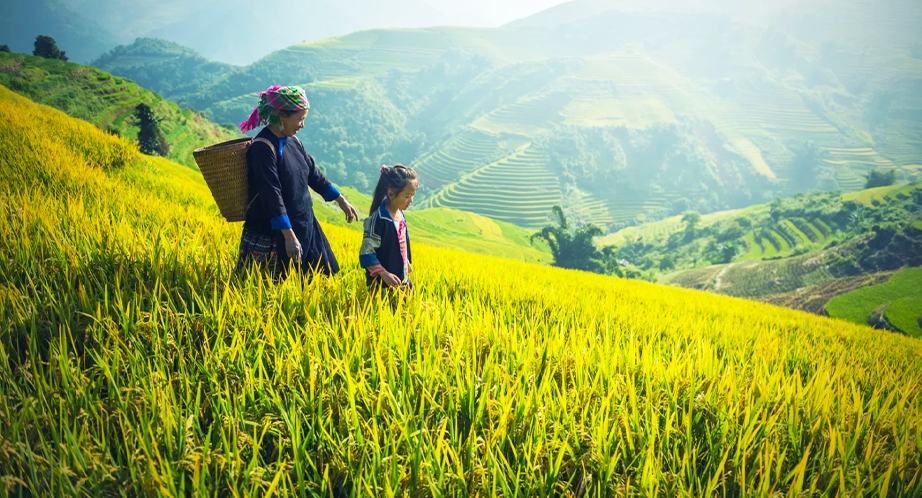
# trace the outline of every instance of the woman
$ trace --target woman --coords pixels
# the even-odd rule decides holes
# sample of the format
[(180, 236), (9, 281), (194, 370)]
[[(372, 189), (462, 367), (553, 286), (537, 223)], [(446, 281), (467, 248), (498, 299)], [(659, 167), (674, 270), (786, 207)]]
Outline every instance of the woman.
[(320, 194), (325, 201), (336, 201), (350, 223), (358, 219), (356, 210), (324, 176), (295, 135), (302, 128), (309, 109), (309, 103), (302, 88), (273, 86), (261, 93), (259, 102), (248, 120), (240, 124), (240, 130), (245, 133), (266, 124), (247, 151), (249, 190), (249, 204), (243, 229), (237, 266), (238, 272), (253, 264), (265, 269), (276, 278), (283, 277), (291, 266), (299, 267), (302, 272), (320, 271), (331, 276), (339, 271), (339, 266), (327, 239), (313, 213), (310, 189)]

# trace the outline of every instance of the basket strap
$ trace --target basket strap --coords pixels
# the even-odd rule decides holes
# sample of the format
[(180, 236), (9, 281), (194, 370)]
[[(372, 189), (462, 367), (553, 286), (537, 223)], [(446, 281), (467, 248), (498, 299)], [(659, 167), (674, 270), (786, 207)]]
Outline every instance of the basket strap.
[(264, 138), (260, 137), (256, 137), (251, 141), (249, 145), (251, 145), (256, 142), (260, 142), (265, 144), (269, 146), (273, 153), (273, 157), (277, 157), (277, 154), (274, 145), (268, 140)]
[[(247, 147), (251, 146), (254, 142), (260, 142), (266, 144), (272, 150), (273, 156), (277, 159), (276, 151), (274, 146), (271, 141), (261, 137), (256, 137), (248, 143)], [(252, 204), (259, 198), (259, 193), (257, 193), (247, 206), (245, 212), (247, 214)]]
[(309, 161), (309, 163), (311, 159), (310, 159), (308, 154), (302, 143), (297, 137), (298, 136), (293, 136), (290, 138), (293, 138), (298, 144), (304, 155), (305, 159)]

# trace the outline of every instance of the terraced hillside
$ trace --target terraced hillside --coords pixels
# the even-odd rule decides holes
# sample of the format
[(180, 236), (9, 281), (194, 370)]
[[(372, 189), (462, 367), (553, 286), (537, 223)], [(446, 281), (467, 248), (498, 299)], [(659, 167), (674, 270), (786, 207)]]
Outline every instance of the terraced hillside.
[(811, 219), (796, 217), (781, 220), (775, 228), (747, 232), (744, 238), (745, 245), (743, 257), (739, 257), (739, 261), (768, 259), (789, 256), (800, 248), (808, 249), (825, 247), (832, 238), (834, 232), (827, 222), (817, 218)]
[(465, 128), (456, 133), (433, 152), (422, 157), (409, 164), (421, 174), (421, 182), (431, 188), (437, 188), (457, 180), (462, 176), (511, 153), (516, 149), (526, 143), (522, 137), (492, 135), (475, 129)]
[(149, 105), (160, 122), (160, 127), (170, 148), (169, 157), (193, 169), (197, 169), (192, 153), (196, 148), (239, 137), (239, 133), (216, 125), (200, 114), (172, 103), (126, 79), (86, 66), (38, 57), (0, 52), (0, 83), (39, 102), (59, 109), (73, 116), (90, 122), (98, 127), (132, 139), (136, 138), (139, 129), (133, 118), (135, 108), (140, 102)]
[(555, 93), (546, 95), (530, 96), (499, 108), (479, 118), (472, 123), (473, 127), (486, 132), (495, 134), (506, 133), (517, 134), (525, 136), (534, 136), (552, 128), (561, 121), (560, 110), (569, 102), (569, 96), (562, 93)]
[(529, 144), (519, 148), (514, 154), (480, 168), (443, 188), (439, 193), (428, 201), (431, 207), (448, 207), (468, 211), (531, 228), (538, 228), (550, 220), (551, 207), (561, 203), (561, 190), (558, 177), (546, 168), (547, 155), (533, 149)]

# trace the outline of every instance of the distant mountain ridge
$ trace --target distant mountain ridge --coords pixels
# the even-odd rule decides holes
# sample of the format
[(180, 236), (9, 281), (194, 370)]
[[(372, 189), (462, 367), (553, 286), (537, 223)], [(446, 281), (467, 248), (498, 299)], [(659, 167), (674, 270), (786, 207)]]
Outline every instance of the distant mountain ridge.
[(34, 41), (38, 35), (52, 36), (73, 62), (87, 63), (119, 42), (115, 34), (100, 25), (91, 18), (69, 8), (60, 0), (4, 0), (0, 5), (0, 44), (8, 44), (13, 52), (32, 53)]
[(354, 0), (335, 2), (307, 0), (270, 6), (243, 0), (164, 0), (160, 1), (92, 0), (54, 0), (62, 2), (77, 12), (93, 12), (99, 24), (114, 33), (120, 43), (129, 43), (137, 37), (162, 38), (191, 48), (212, 60), (235, 64), (251, 63), (271, 52), (307, 40), (314, 40), (366, 29), (385, 27), (412, 27), (450, 24), (451, 17), (421, 0)]

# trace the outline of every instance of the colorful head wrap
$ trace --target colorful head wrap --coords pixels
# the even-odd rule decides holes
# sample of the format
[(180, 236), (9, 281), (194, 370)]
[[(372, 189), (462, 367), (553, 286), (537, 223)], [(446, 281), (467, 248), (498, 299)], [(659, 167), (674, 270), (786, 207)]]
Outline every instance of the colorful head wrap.
[(294, 112), (309, 109), (310, 105), (303, 89), (296, 86), (271, 86), (264, 92), (258, 92), (260, 100), (248, 119), (239, 125), (241, 132), (245, 133), (263, 125), (278, 123), (279, 111)]

